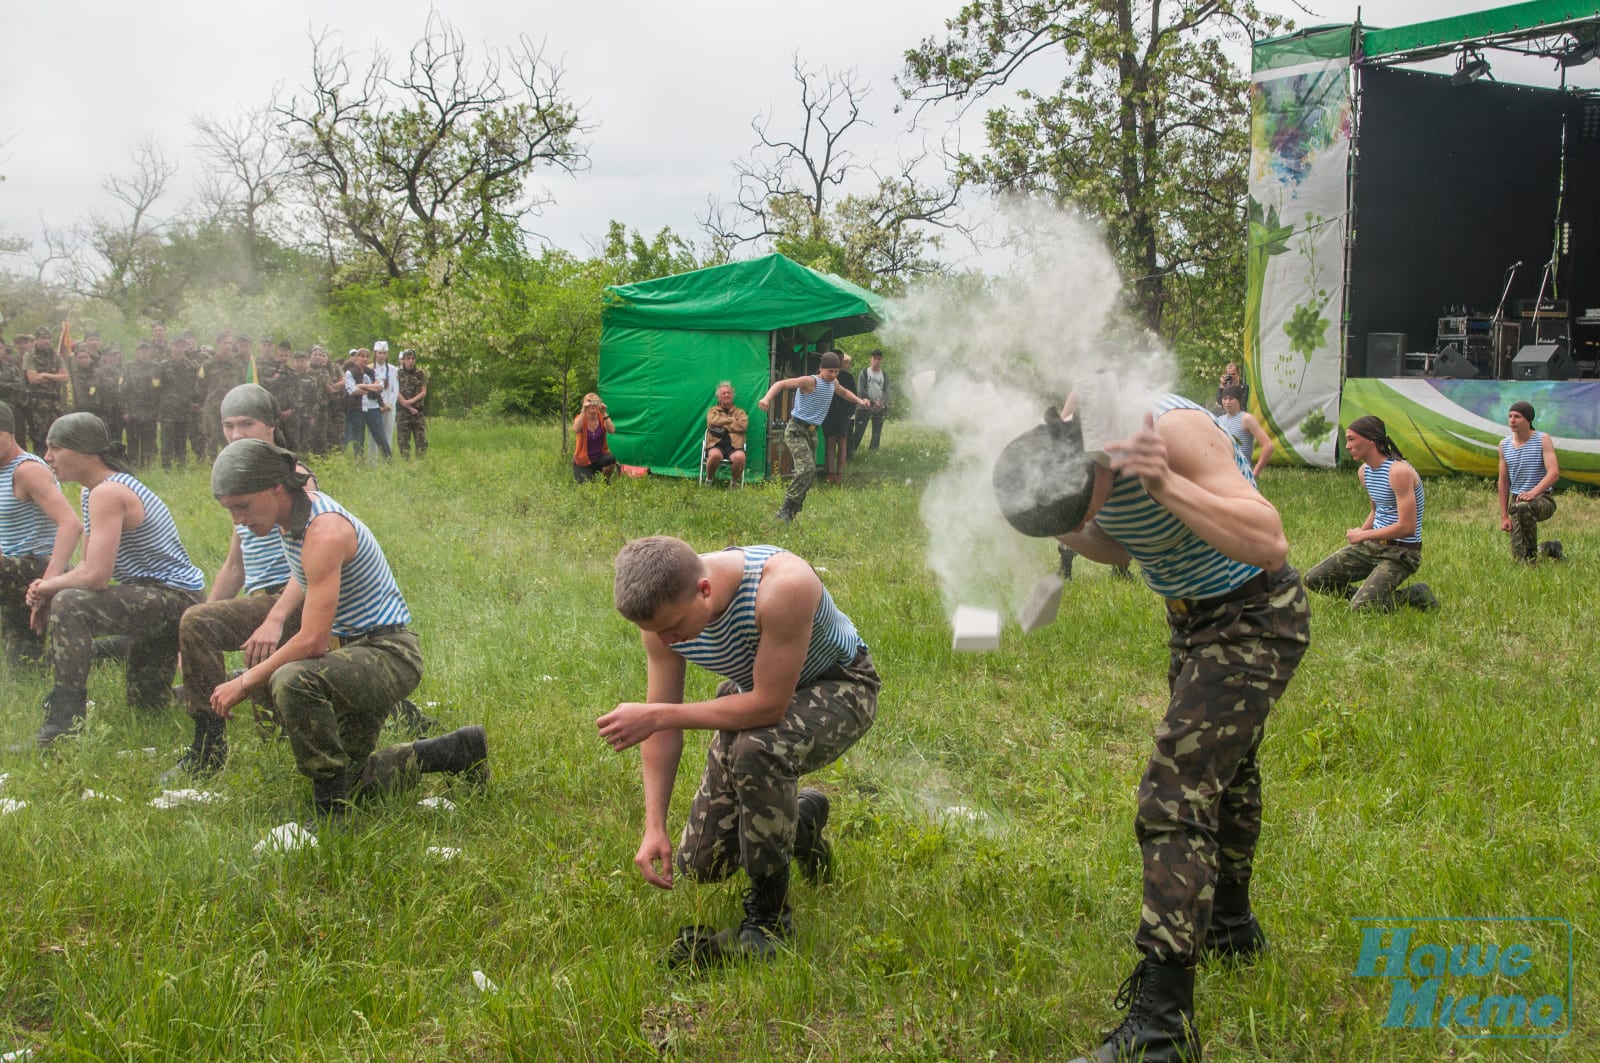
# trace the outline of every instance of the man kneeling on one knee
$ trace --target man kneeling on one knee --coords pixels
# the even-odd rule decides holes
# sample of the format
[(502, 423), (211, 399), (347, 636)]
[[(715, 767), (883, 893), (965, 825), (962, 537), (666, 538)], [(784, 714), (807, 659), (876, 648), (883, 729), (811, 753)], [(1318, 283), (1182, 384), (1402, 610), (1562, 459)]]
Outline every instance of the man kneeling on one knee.
[(311, 780), (317, 814), (339, 816), (353, 791), (375, 793), (402, 788), (426, 772), (487, 774), (486, 740), (482, 726), (466, 727), (439, 738), (395, 745), (374, 753), (377, 737), (391, 706), (417, 687), (423, 664), (416, 635), (408, 630), (411, 615), (381, 548), (366, 525), (321, 491), (308, 491), (294, 454), (258, 439), (241, 439), (225, 447), (212, 470), (212, 491), (237, 525), (260, 537), (277, 528), (290, 573), (304, 594), (299, 630), (241, 676), (217, 686), (211, 696), (211, 711), (224, 718), (255, 688), (266, 686), (301, 772)]

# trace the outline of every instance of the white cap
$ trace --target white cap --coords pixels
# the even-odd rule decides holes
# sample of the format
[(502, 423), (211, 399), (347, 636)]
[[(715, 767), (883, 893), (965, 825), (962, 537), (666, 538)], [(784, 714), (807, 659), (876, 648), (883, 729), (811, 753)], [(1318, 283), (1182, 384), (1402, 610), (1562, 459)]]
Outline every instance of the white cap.
[(389, 344), (384, 340), (379, 340), (374, 342), (373, 347), (374, 352), (380, 351), (387, 352), (389, 349)]

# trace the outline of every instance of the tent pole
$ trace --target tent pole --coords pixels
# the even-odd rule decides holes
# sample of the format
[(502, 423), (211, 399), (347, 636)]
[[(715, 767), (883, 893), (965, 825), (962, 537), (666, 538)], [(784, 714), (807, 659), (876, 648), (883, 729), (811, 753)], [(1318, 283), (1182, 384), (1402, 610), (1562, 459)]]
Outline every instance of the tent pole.
[[(779, 448), (775, 443), (773, 427), (776, 418), (773, 411), (769, 410), (766, 421), (767, 444), (766, 449), (766, 462), (769, 470), (768, 477), (777, 480), (779, 465), (778, 452)], [(778, 345), (776, 329), (769, 332), (769, 387), (778, 380), (777, 353)]]
[(1347, 158), (1346, 205), (1344, 225), (1343, 277), (1340, 318), (1341, 357), (1340, 372), (1340, 393), (1350, 373), (1350, 337), (1349, 333), (1354, 251), (1357, 237), (1356, 188), (1358, 182), (1361, 121), (1361, 49), (1362, 29), (1359, 10), (1352, 31), (1352, 57), (1348, 88), (1352, 95), (1352, 119), (1351, 140)]

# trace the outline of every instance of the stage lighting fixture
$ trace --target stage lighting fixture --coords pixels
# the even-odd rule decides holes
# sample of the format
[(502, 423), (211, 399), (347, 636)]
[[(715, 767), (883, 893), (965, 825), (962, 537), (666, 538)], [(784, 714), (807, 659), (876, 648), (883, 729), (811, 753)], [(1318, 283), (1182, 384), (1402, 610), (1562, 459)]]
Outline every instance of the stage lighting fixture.
[(1586, 43), (1576, 41), (1573, 46), (1559, 57), (1560, 66), (1569, 68), (1586, 64), (1600, 56), (1600, 37)]
[(1478, 53), (1463, 52), (1458, 61), (1457, 70), (1452, 76), (1451, 81), (1452, 85), (1466, 85), (1490, 74), (1490, 63)]

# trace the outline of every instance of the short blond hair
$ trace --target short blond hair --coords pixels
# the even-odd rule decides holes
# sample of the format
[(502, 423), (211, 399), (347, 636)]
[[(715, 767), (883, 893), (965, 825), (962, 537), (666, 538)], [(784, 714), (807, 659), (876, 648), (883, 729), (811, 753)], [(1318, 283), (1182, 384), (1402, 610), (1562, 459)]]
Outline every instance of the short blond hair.
[(632, 623), (648, 622), (664, 606), (685, 600), (693, 593), (705, 570), (705, 565), (699, 554), (686, 542), (670, 536), (650, 536), (630, 541), (615, 558), (614, 604), (620, 614)]
[(603, 406), (604, 402), (597, 393), (590, 392), (584, 395), (580, 406), (586, 408), (592, 406)]

